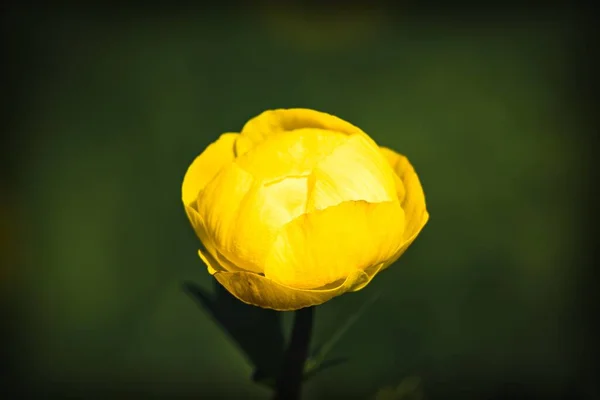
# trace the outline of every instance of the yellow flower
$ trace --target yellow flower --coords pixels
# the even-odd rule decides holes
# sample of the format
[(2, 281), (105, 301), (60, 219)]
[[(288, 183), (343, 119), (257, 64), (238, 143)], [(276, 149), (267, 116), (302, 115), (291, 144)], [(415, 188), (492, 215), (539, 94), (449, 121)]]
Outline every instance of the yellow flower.
[(323, 303), (336, 296), (365, 287), (375, 275), (397, 260), (416, 237), (428, 219), (423, 191), (417, 175), (407, 158), (387, 148), (380, 147), (361, 129), (335, 116), (308, 109), (279, 109), (265, 112), (247, 122), (240, 133), (224, 133), (194, 160), (188, 169), (182, 185), (182, 198), (188, 218), (206, 250), (199, 253), (209, 272), (232, 294), (245, 303), (277, 310), (293, 310)]

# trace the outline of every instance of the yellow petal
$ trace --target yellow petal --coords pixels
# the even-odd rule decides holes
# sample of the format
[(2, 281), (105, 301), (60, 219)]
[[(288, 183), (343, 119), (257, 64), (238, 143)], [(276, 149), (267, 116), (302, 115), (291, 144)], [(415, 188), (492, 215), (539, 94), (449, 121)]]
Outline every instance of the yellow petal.
[(190, 165), (184, 177), (182, 188), (182, 200), (185, 205), (189, 205), (195, 202), (198, 194), (223, 167), (232, 162), (235, 157), (234, 152), (234, 148), (235, 142), (239, 135), (234, 133), (225, 133), (220, 136), (218, 140), (209, 145)]
[(218, 272), (227, 271), (216, 259), (213, 255), (206, 251), (198, 250), (198, 253), (201, 259), (205, 264), (210, 275), (213, 275)]
[(223, 267), (220, 262), (207, 252), (199, 250), (199, 256), (207, 267), (208, 272), (216, 278), (219, 283), (238, 299), (248, 304), (280, 311), (290, 311), (305, 307), (321, 304), (335, 297), (348, 292), (355, 292), (364, 288), (381, 269), (382, 264), (369, 268), (364, 271), (355, 270), (344, 279), (319, 289), (305, 290), (284, 286), (269, 279), (262, 275), (244, 271), (230, 271)]
[(246, 263), (243, 256), (243, 244), (238, 242), (235, 235), (240, 224), (241, 210), (248, 199), (254, 183), (252, 176), (233, 163), (220, 171), (217, 175), (199, 194), (197, 204), (198, 213), (204, 224), (207, 236), (215, 248), (215, 252), (210, 252), (215, 255), (219, 253), (231, 263), (240, 268), (252, 270), (261, 271)]
[(314, 128), (341, 133), (349, 135), (356, 134), (366, 135), (361, 129), (333, 115), (309, 109), (297, 108), (293, 109), (279, 109), (266, 111), (248, 121), (244, 126), (240, 135), (250, 138), (255, 143), (261, 142), (266, 138), (278, 133), (290, 131), (305, 128)]
[(405, 193), (405, 197), (401, 201), (401, 205), (405, 213), (407, 227), (406, 225), (405, 238), (407, 239), (419, 233), (419, 232), (429, 219), (429, 215), (426, 207), (426, 203), (423, 189), (418, 176), (409, 161), (406, 157), (388, 148), (380, 147), (381, 151), (388, 160), (394, 171), (403, 183)]
[(260, 220), (264, 223), (268, 223), (278, 228), (304, 213), (306, 204), (308, 188), (307, 177), (290, 177), (264, 185), (260, 188), (260, 206), (262, 209), (257, 213)]
[(280, 284), (260, 275), (248, 272), (218, 272), (213, 275), (230, 293), (243, 302), (252, 305), (282, 311), (290, 311), (321, 304), (333, 298), (349, 291), (353, 291), (356, 286), (364, 287), (364, 283), (371, 279), (364, 271), (355, 270), (343, 281), (336, 287), (318, 290), (307, 290), (297, 289)]
[(228, 240), (231, 245), (225, 245), (227, 258), (236, 261), (237, 265), (251, 271), (262, 272), (264, 268), (265, 260), (281, 227), (293, 219), (304, 213), (307, 194), (306, 177), (295, 177), (286, 179), (267, 185), (255, 184), (241, 205), (239, 210), (237, 223)]
[(342, 145), (337, 147), (331, 154), (320, 161), (311, 175), (309, 200), (307, 206), (307, 211), (320, 210), (350, 200), (356, 201), (363, 200), (373, 203), (392, 201), (396, 199), (396, 186), (394, 173), (376, 145), (359, 135), (353, 135)]
[(317, 163), (339, 146), (348, 140), (348, 136), (343, 134), (319, 129), (298, 129), (292, 132), (275, 134), (266, 141), (262, 142), (243, 155), (236, 159), (236, 163), (245, 170), (251, 173), (256, 179), (267, 182), (281, 179), (291, 176), (308, 176)]
[(404, 196), (399, 199), (405, 214), (406, 226), (403, 238), (404, 242), (398, 252), (384, 267), (396, 261), (415, 239), (428, 221), (429, 215), (426, 206), (425, 196), (419, 179), (413, 167), (405, 156), (401, 155), (390, 149), (383, 147), (379, 148), (390, 164), (402, 183)]
[(238, 135), (238, 137), (235, 143), (235, 149), (234, 147), (236, 157), (239, 157), (243, 155), (253, 148), (255, 144), (252, 140), (244, 136), (240, 135)]
[[(206, 250), (205, 252), (201, 252), (201, 257), (209, 268), (209, 271), (214, 270), (239, 271), (240, 269), (222, 256), (215, 247), (211, 239), (207, 234), (206, 227), (203, 220), (194, 206), (186, 206), (185, 208), (192, 225), (198, 237), (204, 246)], [(207, 261), (206, 256), (211, 258), (212, 262)], [(212, 275), (215, 272), (211, 272)]]
[(278, 235), (266, 260), (264, 268), (265, 276), (283, 285), (303, 289), (318, 288), (344, 278), (354, 273), (382, 263), (394, 256), (402, 244), (402, 238), (404, 227), (404, 214), (398, 202), (370, 203), (363, 201), (350, 201), (322, 210), (300, 216), (286, 225)]
[(207, 250), (212, 251), (213, 246), (207, 236), (206, 229), (203, 221), (196, 208), (195, 204), (190, 205), (185, 205), (185, 210), (189, 220), (196, 234), (202, 243), (207, 249)]
[(394, 177), (396, 185), (397, 198), (400, 202), (404, 201), (405, 193), (406, 195), (404, 184), (398, 175), (396, 171), (396, 166), (399, 159), (398, 156), (402, 157), (397, 153), (390, 149), (385, 147), (379, 147), (380, 151), (386, 159), (388, 163), (392, 168), (394, 172)]
[(198, 220), (207, 222), (199, 224), (198, 232), (206, 231), (205, 238), (201, 239), (207, 249), (228, 271), (240, 269), (262, 273), (266, 257), (280, 228), (291, 220), (304, 213), (307, 195), (307, 185), (305, 177), (292, 177), (265, 185), (258, 182), (247, 172), (233, 163), (222, 171), (200, 194), (198, 200)]
[(218, 272), (239, 272), (243, 270), (232, 264), (225, 259), (217, 252), (216, 254), (203, 250), (199, 249), (198, 253), (201, 259), (205, 264), (210, 275), (213, 275)]
[(381, 271), (385, 270), (391, 265), (396, 262), (413, 242), (416, 238), (424, 226), (428, 219), (428, 214), (423, 223), (417, 231), (416, 231), (410, 236), (404, 239), (404, 241), (402, 245), (394, 255), (384, 263), (383, 263), (381, 267)]

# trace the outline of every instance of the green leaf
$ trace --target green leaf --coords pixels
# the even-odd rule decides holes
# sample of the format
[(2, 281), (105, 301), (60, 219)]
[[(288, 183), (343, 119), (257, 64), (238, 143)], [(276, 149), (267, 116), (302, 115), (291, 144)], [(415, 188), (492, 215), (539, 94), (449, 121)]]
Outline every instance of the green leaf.
[(270, 387), (274, 384), (284, 352), (284, 340), (281, 317), (281, 313), (276, 311), (248, 305), (238, 300), (219, 284), (215, 281), (213, 294), (193, 283), (188, 282), (184, 283), (184, 289), (212, 318), (236, 344), (254, 368), (252, 377), (253, 381)]
[(328, 353), (333, 349), (335, 345), (354, 324), (367, 309), (379, 298), (379, 294), (377, 294), (362, 304), (362, 305), (356, 312), (349, 317), (331, 337), (328, 341), (316, 347), (312, 354), (306, 362), (304, 370), (304, 380), (310, 379), (318, 372), (349, 361), (345, 358), (338, 358), (330, 360), (327, 360)]

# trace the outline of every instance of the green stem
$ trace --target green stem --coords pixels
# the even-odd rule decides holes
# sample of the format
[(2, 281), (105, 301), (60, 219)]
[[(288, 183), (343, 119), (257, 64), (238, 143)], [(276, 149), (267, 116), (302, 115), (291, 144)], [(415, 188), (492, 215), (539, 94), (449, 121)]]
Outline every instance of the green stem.
[(314, 307), (308, 307), (295, 311), (293, 327), (290, 342), (284, 356), (281, 373), (277, 381), (274, 400), (299, 400), (301, 396), (304, 366), (309, 354), (309, 349), (313, 323)]

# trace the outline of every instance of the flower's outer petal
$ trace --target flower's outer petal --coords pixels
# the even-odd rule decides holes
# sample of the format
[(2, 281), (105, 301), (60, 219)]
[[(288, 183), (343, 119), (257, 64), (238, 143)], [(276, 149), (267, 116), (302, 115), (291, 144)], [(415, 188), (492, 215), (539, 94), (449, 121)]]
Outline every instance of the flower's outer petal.
[(262, 269), (253, 268), (251, 265), (247, 265), (243, 257), (236, 257), (243, 252), (243, 244), (236, 240), (236, 233), (243, 217), (241, 210), (245, 207), (245, 203), (253, 198), (249, 196), (254, 186), (254, 180), (252, 176), (234, 163), (230, 165), (221, 170), (213, 180), (200, 192), (197, 202), (198, 213), (204, 225), (208, 239), (214, 246), (215, 251), (210, 251), (215, 256), (221, 255), (229, 262), (242, 269), (247, 269), (257, 272), (262, 272)]
[(366, 135), (361, 129), (342, 119), (330, 114), (309, 109), (297, 108), (291, 109), (282, 109), (268, 110), (249, 120), (244, 126), (241, 132), (241, 135), (249, 138), (256, 143), (262, 142), (265, 138), (275, 134), (305, 128), (315, 128), (342, 133), (349, 135), (355, 134)]
[(332, 298), (347, 292), (356, 292), (367, 286), (373, 278), (381, 269), (384, 264), (379, 264), (362, 271), (356, 270), (350, 275), (337, 283), (320, 289), (304, 290), (292, 288), (279, 284), (260, 275), (244, 271), (228, 271), (208, 252), (200, 250), (198, 252), (201, 259), (205, 264), (210, 275), (214, 276), (230, 293), (240, 300), (248, 304), (283, 311), (288, 311), (310, 306), (321, 304)]
[(189, 220), (196, 234), (200, 240), (207, 250), (213, 252), (214, 247), (211, 242), (207, 236), (206, 230), (204, 222), (198, 212), (195, 203), (191, 205), (185, 205), (185, 210)]
[(399, 198), (402, 207), (405, 213), (406, 225), (403, 239), (404, 243), (395, 256), (386, 263), (383, 268), (385, 268), (397, 260), (410, 245), (418, 235), (429, 219), (429, 214), (426, 207), (426, 203), (424, 193), (419, 179), (413, 167), (405, 156), (385, 147), (381, 147), (380, 149), (402, 182), (404, 189), (404, 194), (403, 198)]
[(350, 290), (352, 292), (356, 292), (361, 290), (368, 285), (371, 281), (382, 269), (385, 265), (386, 265), (387, 261), (385, 263), (381, 263), (370, 267), (364, 270), (368, 278), (354, 285)]
[[(186, 212), (187, 212), (195, 232), (207, 251), (202, 252), (201, 257), (209, 268), (209, 271), (213, 270), (238, 271), (241, 269), (239, 268), (220, 255), (209, 236), (207, 234), (204, 222), (195, 208), (191, 206), (186, 206)], [(211, 262), (207, 261), (205, 257), (210, 257)], [(215, 272), (211, 272), (212, 275)]]
[(184, 205), (189, 205), (195, 202), (199, 192), (208, 184), (223, 167), (232, 162), (235, 157), (234, 150), (234, 146), (239, 134), (233, 133), (225, 133), (220, 136), (217, 141), (212, 143), (198, 156), (194, 160), (188, 168), (183, 180), (182, 189), (182, 198)]
[(427, 221), (428, 215), (424, 221), (420, 228), (416, 231), (411, 236), (406, 239), (400, 249), (396, 253), (396, 254), (384, 263), (382, 264), (381, 271), (385, 270), (391, 265), (397, 261), (416, 238), (424, 226)]
[(365, 282), (369, 281), (370, 277), (364, 271), (354, 270), (344, 281), (332, 288), (317, 290), (305, 290), (288, 287), (275, 282), (261, 275), (249, 272), (216, 272), (214, 276), (230, 293), (243, 302), (252, 305), (282, 311), (290, 311), (321, 304), (337, 296), (350, 291), (355, 291), (357, 287), (364, 287)]
[(240, 269), (225, 259), (219, 254), (210, 238), (207, 234), (205, 224), (197, 210), (195, 204), (191, 206), (185, 206), (185, 209), (192, 226), (197, 236), (200, 240), (206, 250), (203, 254), (208, 255), (213, 261), (209, 263), (201, 256), (209, 268), (209, 272), (212, 269), (218, 270), (235, 271), (239, 271)]
[(206, 251), (198, 250), (198, 253), (201, 259), (205, 264), (210, 275), (213, 275), (218, 272), (222, 272), (227, 271), (216, 259), (213, 255)]
[(395, 168), (398, 158), (397, 159), (398, 154), (393, 151), (389, 149), (384, 147), (379, 147), (380, 151), (387, 161), (390, 166), (391, 166), (394, 173), (394, 178), (396, 185), (396, 192), (398, 200), (402, 203), (404, 200), (406, 193), (404, 185), (401, 178), (397, 173)]
[(307, 205), (307, 212), (324, 209), (341, 203), (345, 201), (358, 201), (362, 200), (372, 203), (386, 202), (396, 200), (396, 185), (394, 172), (375, 144), (359, 135), (352, 135), (345, 143), (339, 146), (329, 155), (320, 161), (312, 173), (310, 181), (311, 191)]
[(370, 203), (363, 201), (351, 201), (342, 203), (336, 206), (302, 215), (288, 223), (280, 232), (265, 262), (264, 271), (266, 277), (286, 286), (302, 289), (318, 288), (349, 276), (357, 270), (361, 271), (386, 261), (395, 255), (403, 242), (404, 214), (399, 202), (395, 200), (391, 202), (379, 203)]
[(243, 270), (230, 263), (217, 254), (216, 256), (205, 250), (199, 249), (198, 253), (201, 259), (205, 264), (210, 275), (213, 275), (218, 272), (243, 272)]

